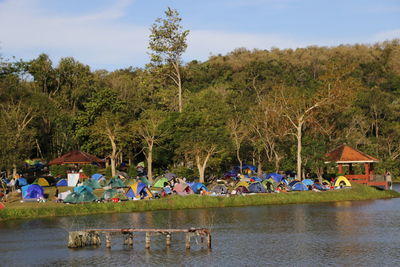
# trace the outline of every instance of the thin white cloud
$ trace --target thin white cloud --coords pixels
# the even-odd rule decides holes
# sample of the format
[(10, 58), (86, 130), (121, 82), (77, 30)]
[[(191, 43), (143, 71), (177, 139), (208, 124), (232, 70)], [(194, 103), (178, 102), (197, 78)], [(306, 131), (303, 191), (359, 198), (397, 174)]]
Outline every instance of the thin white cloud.
[(380, 42), (388, 40), (396, 39), (400, 39), (400, 27), (399, 29), (395, 29), (386, 31), (384, 31), (374, 34), (371, 38), (371, 42)]
[(204, 60), (211, 54), (225, 54), (237, 48), (244, 47), (251, 50), (254, 49), (269, 49), (273, 47), (286, 48), (294, 48), (306, 45), (293, 40), (278, 35), (258, 34), (254, 34), (227, 32), (194, 30), (190, 32), (188, 39), (188, 47), (187, 54), (197, 59)]
[(293, 4), (298, 2), (298, 0), (230, 0), (225, 2), (225, 5), (231, 7), (264, 7), (268, 6), (269, 8), (278, 9), (283, 9), (291, 7), (293, 7)]

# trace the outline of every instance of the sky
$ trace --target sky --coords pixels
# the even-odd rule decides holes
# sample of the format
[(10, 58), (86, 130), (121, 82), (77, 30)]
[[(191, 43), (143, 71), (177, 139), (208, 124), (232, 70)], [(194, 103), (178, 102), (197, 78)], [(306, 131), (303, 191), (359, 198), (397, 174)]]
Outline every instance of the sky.
[(150, 28), (158, 17), (163, 17), (167, 7), (177, 9), (182, 19), (182, 26), (190, 32), (188, 38), (188, 48), (183, 56), (184, 63), (193, 60), (206, 61), (211, 55), (226, 54), (237, 48), (258, 49), (270, 49), (274, 47), (282, 49), (312, 46), (335, 46), (343, 44), (370, 44), (400, 38), (400, 0), (5, 0), (4, 0), (0, 0), (0, 56), (7, 60), (17, 59), (32, 60), (42, 53), (48, 54), (55, 66), (62, 57), (73, 57), (77, 60), (90, 66), (92, 70), (105, 69), (110, 71), (131, 67), (142, 67), (149, 62), (148, 47)]

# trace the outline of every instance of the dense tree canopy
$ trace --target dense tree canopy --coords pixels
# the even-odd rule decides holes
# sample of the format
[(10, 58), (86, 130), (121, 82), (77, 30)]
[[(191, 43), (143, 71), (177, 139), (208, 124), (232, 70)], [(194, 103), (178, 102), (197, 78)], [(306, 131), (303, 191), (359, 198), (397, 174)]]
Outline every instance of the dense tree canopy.
[[(220, 175), (234, 165), (255, 164), (262, 171), (292, 170), (298, 172), (322, 172), (324, 154), (342, 143), (346, 143), (380, 159), (377, 172), (388, 170), (400, 175), (400, 45), (398, 40), (371, 45), (350, 45), (334, 47), (311, 47), (296, 49), (248, 50), (239, 48), (226, 55), (212, 56), (206, 62), (192, 61), (184, 65), (179, 59), (186, 47), (185, 40), (187, 33), (179, 28), (181, 44), (175, 55), (166, 55), (171, 59), (158, 61), (159, 68), (174, 61), (179, 65), (181, 85), (185, 90), (185, 105), (175, 108), (174, 98), (169, 93), (172, 85), (159, 77), (160, 73), (147, 69), (128, 69), (112, 71), (91, 71), (88, 66), (72, 58), (63, 58), (55, 65), (45, 53), (30, 62), (0, 60), (0, 168), (10, 170), (21, 165), (26, 158), (41, 157), (48, 160), (74, 149), (82, 149), (103, 158), (110, 158), (114, 163), (147, 161), (155, 168), (151, 170), (154, 176), (167, 169), (188, 168), (203, 180), (212, 175)], [(153, 34), (167, 26), (166, 21), (160, 20), (153, 27)], [(169, 10), (167, 17), (179, 19), (173, 10)], [(158, 53), (156, 40), (153, 35), (152, 50)]]

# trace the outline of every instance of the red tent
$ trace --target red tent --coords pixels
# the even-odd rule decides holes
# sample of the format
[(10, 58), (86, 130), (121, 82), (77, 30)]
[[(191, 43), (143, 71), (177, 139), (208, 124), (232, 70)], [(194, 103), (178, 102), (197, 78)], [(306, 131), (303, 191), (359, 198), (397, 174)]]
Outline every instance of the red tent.
[(104, 160), (102, 160), (96, 157), (85, 152), (79, 151), (75, 150), (77, 151), (72, 151), (57, 158), (49, 162), (48, 165), (55, 165), (76, 164), (90, 164), (95, 163), (100, 164), (104, 163)]

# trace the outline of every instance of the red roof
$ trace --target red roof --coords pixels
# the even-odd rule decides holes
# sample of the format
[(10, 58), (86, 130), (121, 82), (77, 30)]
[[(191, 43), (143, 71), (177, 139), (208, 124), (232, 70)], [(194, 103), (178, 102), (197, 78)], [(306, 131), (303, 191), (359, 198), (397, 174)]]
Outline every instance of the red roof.
[(342, 145), (330, 152), (325, 155), (328, 161), (333, 161), (339, 163), (359, 163), (374, 162), (378, 162), (379, 160), (373, 157), (363, 153), (347, 145)]
[(65, 154), (49, 162), (48, 165), (53, 165), (74, 164), (86, 164), (99, 163), (103, 163), (103, 160), (100, 159), (95, 156), (89, 154), (85, 152), (79, 151), (72, 151), (70, 152)]

